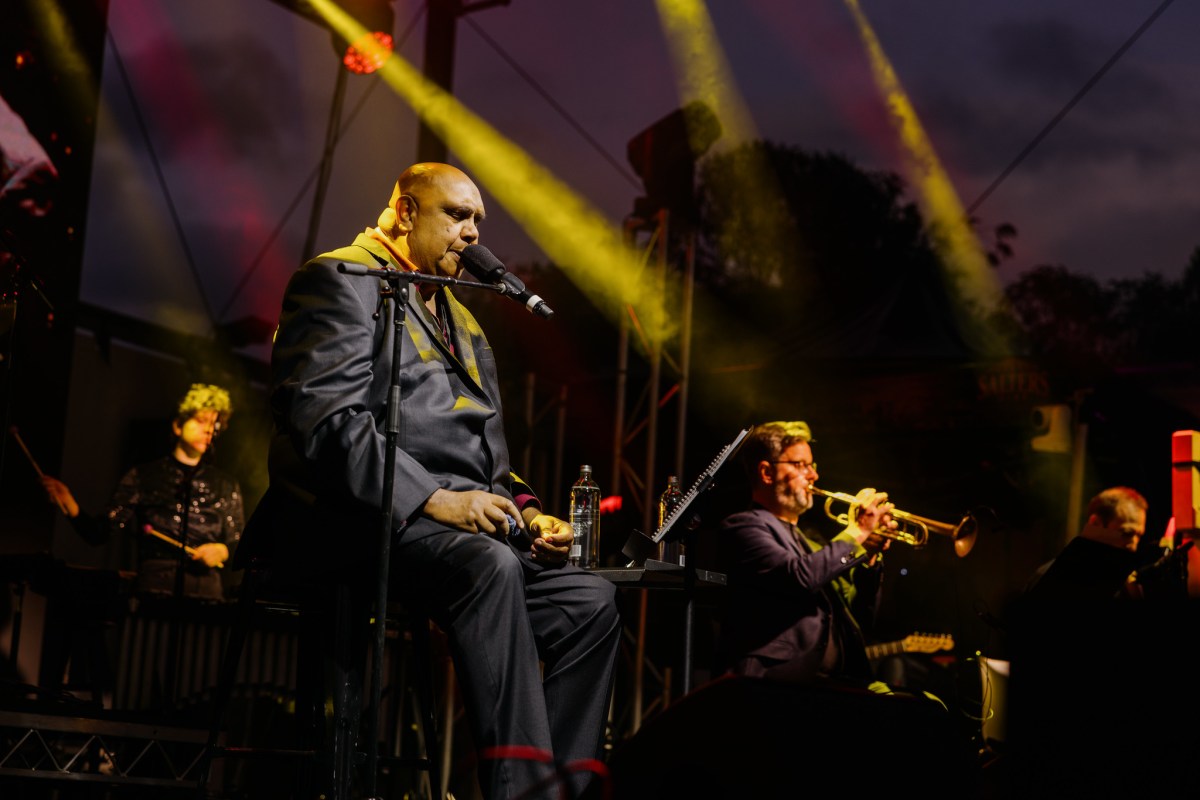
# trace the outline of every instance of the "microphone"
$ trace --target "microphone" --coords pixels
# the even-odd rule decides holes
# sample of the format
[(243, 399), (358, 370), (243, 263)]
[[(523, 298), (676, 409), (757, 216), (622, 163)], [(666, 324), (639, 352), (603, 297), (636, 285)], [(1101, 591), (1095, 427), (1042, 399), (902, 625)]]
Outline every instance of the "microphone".
[(501, 293), (523, 304), (533, 315), (546, 319), (552, 318), (554, 312), (541, 297), (530, 292), (520, 278), (508, 272), (502, 263), (487, 248), (477, 244), (472, 244), (461, 250), (460, 259), (462, 264), (469, 273), (480, 280), (496, 285), (500, 288)]
[(527, 529), (522, 529), (517, 527), (517, 521), (511, 516), (506, 514), (505, 519), (508, 526), (507, 540), (519, 550), (526, 551), (532, 549), (533, 537)]

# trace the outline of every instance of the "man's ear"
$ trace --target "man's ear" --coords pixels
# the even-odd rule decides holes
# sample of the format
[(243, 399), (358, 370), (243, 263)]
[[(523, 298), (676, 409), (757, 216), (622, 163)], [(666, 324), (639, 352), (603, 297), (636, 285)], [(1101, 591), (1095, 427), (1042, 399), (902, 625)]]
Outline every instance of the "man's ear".
[(763, 485), (771, 485), (774, 481), (770, 463), (764, 460), (759, 462), (757, 469), (759, 480)]
[(1106, 527), (1097, 515), (1091, 514), (1087, 519), (1079, 534), (1081, 538), (1103, 541), (1108, 535)]
[(172, 430), (174, 435), (178, 440), (182, 435), (182, 425), (176, 420), (172, 420)]
[(408, 195), (403, 195), (397, 200), (396, 207), (396, 226), (399, 230), (401, 234), (406, 234), (412, 230), (415, 223), (415, 219), (418, 212), (418, 207), (414, 199)]

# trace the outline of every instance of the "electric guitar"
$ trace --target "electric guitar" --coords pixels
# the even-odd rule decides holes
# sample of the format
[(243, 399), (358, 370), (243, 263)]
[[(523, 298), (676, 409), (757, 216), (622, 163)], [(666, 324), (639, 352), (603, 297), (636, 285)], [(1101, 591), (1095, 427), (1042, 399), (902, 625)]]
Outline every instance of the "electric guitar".
[(952, 636), (945, 634), (936, 634), (914, 633), (898, 641), (869, 645), (865, 648), (869, 659), (875, 659), (903, 652), (933, 653), (943, 650), (951, 650), (955, 646)]

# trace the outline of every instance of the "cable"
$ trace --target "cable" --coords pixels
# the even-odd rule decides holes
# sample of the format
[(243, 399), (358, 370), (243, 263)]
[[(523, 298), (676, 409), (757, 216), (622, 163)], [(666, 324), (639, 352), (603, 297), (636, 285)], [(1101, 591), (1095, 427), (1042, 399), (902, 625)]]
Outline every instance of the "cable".
[(624, 178), (640, 191), (643, 189), (641, 181), (625, 168), (605, 150), (603, 146), (559, 103), (525, 70), (490, 36), (476, 23), (468, 17), (466, 21), (476, 32), (486, 42), (537, 92)]
[(990, 195), (1065, 117), (1070, 111), (1099, 81), (1117, 61), (1175, 0), (1164, 0), (1138, 28), (1050, 121), (967, 209), (967, 216), (971, 217), (978, 208)]
[[(223, 319), (269, 251), (305, 195), (316, 180), (321, 170), (320, 161), (311, 171), (280, 219), (234, 288), (229, 298), (221, 310), (218, 319)], [(382, 82), (377, 77), (362, 95), (355, 106), (340, 126), (334, 144), (335, 148), (341, 138), (366, 105), (367, 101), (375, 90)], [(417, 10), (409, 24), (395, 44), (393, 49), (398, 50), (407, 40), (424, 14), (426, 7), (423, 3)]]
[(151, 161), (187, 262), (194, 279), (210, 325), (210, 330), (215, 327), (216, 321), (209, 303), (179, 217), (146, 124), (110, 26), (105, 32), (122, 80), (127, 92), (136, 122), (145, 142)]

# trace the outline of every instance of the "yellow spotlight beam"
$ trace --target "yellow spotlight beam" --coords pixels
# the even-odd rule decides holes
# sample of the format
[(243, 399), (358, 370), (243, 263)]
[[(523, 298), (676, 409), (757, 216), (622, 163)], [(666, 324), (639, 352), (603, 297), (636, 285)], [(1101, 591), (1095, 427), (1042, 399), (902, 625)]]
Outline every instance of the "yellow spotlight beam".
[(947, 277), (979, 319), (996, 308), (1002, 298), (999, 282), (973, 230), (960, 200), (919, 120), (918, 116), (870, 24), (856, 0), (843, 0), (854, 18), (868, 54), (874, 78), (885, 101), (906, 153), (906, 165), (910, 181), (919, 194), (920, 203), (931, 226), (934, 246), (940, 251), (944, 265), (951, 272)]
[[(738, 92), (714, 26), (703, 0), (656, 0), (656, 6), (668, 45), (675, 61), (680, 96), (686, 103), (697, 99), (708, 105), (720, 122), (724, 134), (718, 145), (731, 149), (758, 139), (759, 135), (752, 117)], [(747, 168), (734, 177), (739, 185), (714, 187), (716, 191), (753, 199), (739, 228), (732, 219), (718, 222), (717, 241), (724, 244), (733, 236), (746, 234), (746, 223), (755, 228), (749, 235), (757, 242), (783, 242), (793, 235), (786, 219), (778, 211), (784, 207), (781, 188), (766, 160), (751, 156)], [(741, 266), (759, 275), (768, 285), (779, 285), (784, 270), (796, 269), (796, 263), (785, 264), (775, 259), (765, 258), (754, 264)]]
[[(70, 103), (77, 109), (89, 108), (91, 99), (95, 102), (95, 122), (98, 139), (104, 138), (104, 126), (113, 122), (101, 87), (96, 84), (92, 70), (81, 52), (71, 21), (62, 9), (65, 3), (54, 0), (26, 0), (40, 35), (53, 46), (47, 49), (47, 56), (54, 64), (56, 73), (65, 86)], [(138, 214), (130, 217), (132, 225), (146, 233), (139, 240), (159, 263), (171, 263), (178, 260), (169, 240), (160, 229), (154, 228), (154, 215)], [(154, 271), (150, 278), (162, 288), (161, 297), (170, 297), (174, 293), (165, 287), (178, 280), (170, 272)], [(155, 308), (155, 318), (165, 323), (169, 320), (179, 322), (177, 306)], [(113, 134), (109, 138), (124, 152), (122, 157), (131, 163), (135, 160), (129, 142), (125, 137)], [(124, 70), (120, 53), (110, 27), (107, 35), (112, 56), (123, 76)], [(200, 319), (188, 322), (206, 329), (212, 326), (211, 315), (202, 315)], [(164, 185), (163, 191), (166, 202), (170, 203), (170, 196)], [(203, 305), (202, 288), (197, 285)]]
[[(383, 50), (379, 55), (387, 59), (379, 73), (388, 84), (449, 147), (473, 175), (512, 216), (558, 267), (614, 321), (619, 320), (625, 306), (644, 296), (644, 267), (638, 254), (622, 241), (621, 230), (517, 145), (506, 138), (401, 57)], [(358, 42), (366, 30), (330, 0), (311, 0), (313, 6), (346, 40)], [(674, 321), (657, 312), (642, 320), (648, 336), (659, 342), (673, 335)]]
[[(722, 136), (713, 149), (732, 151), (761, 139), (755, 123), (739, 92), (704, 0), (656, 0), (656, 7), (664, 34), (674, 61), (679, 94), (684, 104), (699, 100), (708, 106), (721, 124)], [(793, 240), (796, 232), (779, 182), (766, 157), (766, 150), (749, 148), (739, 160), (740, 168), (721, 178), (720, 184), (707, 186), (708, 191), (740, 199), (735, 213), (714, 221), (716, 242), (724, 257), (736, 251), (732, 245), (740, 239), (778, 245)], [(785, 254), (783, 247), (762, 247), (752, 263), (738, 263), (736, 267), (755, 275), (768, 287), (781, 285), (787, 273), (800, 285), (807, 285), (814, 274), (794, 250)], [(705, 397), (694, 395), (692, 402), (714, 414), (715, 409), (746, 408), (757, 404), (758, 383), (753, 380), (710, 380)], [(695, 296), (695, 317), (711, 328), (710, 341), (718, 334), (725, 342), (741, 341), (742, 320), (730, 318), (721, 298), (708, 296), (698, 290)], [(736, 346), (738, 358), (755, 358), (740, 346)], [(728, 347), (725, 356), (731, 356), (735, 347)]]
[(726, 135), (725, 141), (737, 144), (759, 138), (752, 118), (740, 96), (733, 90), (734, 82), (710, 16), (703, 0), (656, 0), (657, 8), (667, 41), (676, 63), (680, 95), (683, 101), (702, 100), (718, 116)]
[(48, 56), (54, 63), (58, 77), (66, 82), (73, 102), (77, 108), (85, 108), (94, 83), (91, 70), (80, 51), (70, 22), (58, 2), (43, 2), (29, 2), (34, 22), (44, 39), (53, 45), (48, 51)]

